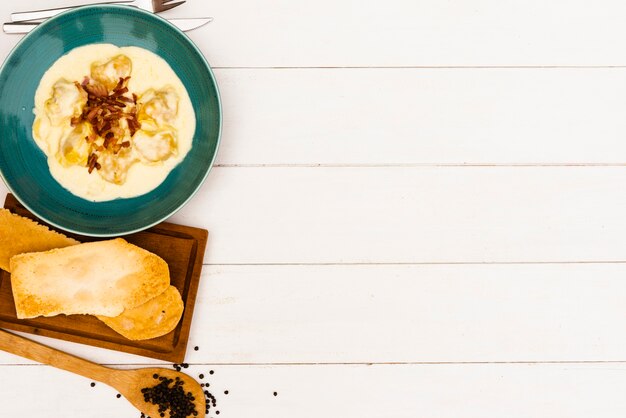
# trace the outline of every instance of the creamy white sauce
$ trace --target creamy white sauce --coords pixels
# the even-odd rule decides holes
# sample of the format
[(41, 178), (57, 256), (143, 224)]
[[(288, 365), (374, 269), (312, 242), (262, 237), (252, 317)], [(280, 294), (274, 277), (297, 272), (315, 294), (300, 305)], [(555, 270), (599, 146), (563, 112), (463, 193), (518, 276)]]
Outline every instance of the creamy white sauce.
[[(48, 163), (51, 174), (61, 185), (75, 195), (91, 201), (103, 201), (138, 196), (149, 192), (159, 186), (165, 179), (171, 170), (182, 161), (191, 148), (196, 125), (195, 114), (188, 94), (183, 84), (165, 60), (147, 50), (137, 47), (126, 47), (120, 48), (111, 44), (94, 44), (74, 49), (56, 61), (44, 75), (35, 94), (35, 117), (41, 121), (38, 129), (33, 129), (33, 135), (37, 144), (48, 157)], [(61, 164), (56, 157), (61, 139), (73, 129), (68, 123), (60, 127), (53, 126), (48, 121), (44, 109), (46, 101), (51, 97), (54, 84), (61, 79), (80, 82), (90, 74), (92, 63), (105, 61), (120, 54), (126, 55), (132, 62), (131, 78), (128, 84), (129, 91), (140, 95), (150, 89), (160, 90), (170, 85), (179, 97), (177, 117), (169, 123), (178, 133), (177, 143), (178, 153), (161, 162), (155, 163), (136, 162), (129, 168), (126, 180), (123, 184), (114, 184), (103, 179), (95, 170), (90, 175), (85, 166), (74, 165), (66, 167)]]

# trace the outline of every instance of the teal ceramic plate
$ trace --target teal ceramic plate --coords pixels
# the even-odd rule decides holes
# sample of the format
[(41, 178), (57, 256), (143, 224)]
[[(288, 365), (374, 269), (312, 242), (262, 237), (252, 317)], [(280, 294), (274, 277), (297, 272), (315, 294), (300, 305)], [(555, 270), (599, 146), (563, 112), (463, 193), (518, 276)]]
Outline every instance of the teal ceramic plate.
[[(167, 218), (185, 204), (194, 194), (206, 178), (215, 157), (221, 134), (221, 108), (216, 81), (209, 66), (201, 53), (188, 37), (162, 18), (144, 11), (124, 6), (88, 6), (63, 13), (43, 23), (24, 38), (8, 56), (0, 72), (0, 172), (6, 185), (22, 204), (43, 220), (62, 229), (80, 234), (94, 236), (114, 236), (127, 234), (147, 228)], [(77, 47), (95, 43), (110, 43), (120, 46), (137, 46), (152, 51), (167, 61), (186, 87), (196, 113), (197, 124), (192, 149), (161, 185), (150, 193), (138, 197), (104, 202), (91, 202), (75, 196), (59, 185), (49, 172), (45, 154), (40, 150), (32, 138), (31, 129), (34, 118), (34, 95), (43, 74), (58, 58)]]

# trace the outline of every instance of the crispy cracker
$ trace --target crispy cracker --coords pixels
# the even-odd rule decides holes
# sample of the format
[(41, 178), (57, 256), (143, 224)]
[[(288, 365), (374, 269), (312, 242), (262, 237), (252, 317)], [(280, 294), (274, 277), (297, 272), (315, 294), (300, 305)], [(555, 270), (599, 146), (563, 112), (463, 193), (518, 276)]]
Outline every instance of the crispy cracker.
[(160, 295), (141, 305), (133, 309), (127, 309), (120, 315), (116, 317), (110, 317), (98, 316), (98, 318), (108, 326), (123, 336), (131, 340), (143, 340), (155, 338), (169, 333), (176, 327), (182, 316), (184, 308), (183, 302), (180, 294), (175, 286), (170, 286), (167, 290)]
[(36, 252), (49, 250), (79, 244), (79, 242), (47, 228), (30, 219), (16, 215), (5, 209), (0, 209), (0, 268), (6, 271), (10, 271), (9, 261), (12, 256), (27, 252)]
[(109, 316), (117, 316), (125, 310), (134, 308), (163, 293), (170, 285), (169, 269), (167, 263), (155, 254), (117, 238), (112, 240), (86, 243), (43, 252), (27, 253), (14, 256), (10, 259), (10, 267), (12, 274), (11, 283), (18, 318), (31, 318), (39, 316), (54, 316), (60, 314), (85, 314)]
[[(175, 328), (182, 316), (184, 306), (178, 290), (171, 285), (165, 291), (142, 304), (133, 308), (125, 309), (123, 313), (115, 317), (98, 316), (105, 324), (127, 338), (133, 340), (142, 340), (154, 338), (167, 334)], [(10, 260), (13, 256), (25, 253), (45, 252), (51, 250), (81, 244), (78, 241), (56, 232), (30, 219), (12, 213), (5, 209), (0, 209), (0, 266), (3, 270), (10, 271)], [(42, 301), (32, 302), (35, 298), (30, 294), (29, 301), (23, 302), (27, 305), (35, 303), (40, 305), (40, 309), (51, 311), (63, 311), (64, 307), (60, 304), (50, 301), (42, 305)]]

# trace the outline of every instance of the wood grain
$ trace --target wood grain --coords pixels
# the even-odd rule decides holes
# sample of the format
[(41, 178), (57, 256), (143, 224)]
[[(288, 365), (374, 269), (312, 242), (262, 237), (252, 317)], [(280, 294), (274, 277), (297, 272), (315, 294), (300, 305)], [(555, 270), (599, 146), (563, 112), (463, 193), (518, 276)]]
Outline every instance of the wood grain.
[(626, 13), (626, 5), (618, 0), (603, 0), (594, 2), (594, 7), (583, 1), (557, 0), (553, 1), (483, 0), (460, 2), (393, 0), (386, 2), (360, 2), (357, 8), (351, 0), (324, 0), (314, 3), (301, 0), (277, 0), (269, 7), (261, 2), (251, 4), (244, 0), (218, 0), (207, 7), (201, 2), (190, 2), (188, 7), (175, 9), (169, 15), (183, 16), (193, 13), (215, 16), (215, 22), (199, 30), (190, 32), (190, 37), (199, 44), (213, 65), (233, 67), (374, 66), (474, 66), (625, 65), (626, 57), (621, 16)]
[(172, 217), (175, 223), (204, 226), (213, 232), (205, 262), (213, 264), (348, 263), (474, 263), (614, 261), (626, 260), (623, 249), (626, 245), (626, 194), (621, 192), (626, 182), (626, 170), (621, 167), (362, 167), (280, 168), (219, 168), (214, 170), (201, 190), (185, 209)]
[(623, 326), (626, 264), (538, 264), (534, 265), (485, 265), (237, 266), (206, 266), (196, 313), (203, 318), (202, 328), (192, 328), (192, 344), (202, 347), (200, 352), (190, 351), (186, 361), (195, 362), (260, 364), (269, 363), (312, 363), (478, 362), (626, 361), (626, 339), (621, 331)]
[[(390, 417), (399, 418), (414, 418), (421, 415), (436, 418), (464, 418), (507, 417), (515, 418), (554, 417), (587, 418), (594, 415), (609, 418), (622, 418), (626, 412), (623, 388), (626, 384), (626, 364), (577, 364), (372, 365), (230, 366), (192, 366), (187, 370), (193, 377), (203, 372), (217, 401), (218, 418), (235, 417), (318, 418), (321, 414), (329, 418), (361, 417), (366, 418)], [(50, 418), (68, 417), (68, 409), (78, 416), (88, 418), (137, 418), (138, 414), (125, 400), (115, 398), (116, 392), (101, 384), (92, 389), (86, 380), (49, 368), (30, 365), (26, 367), (3, 367), (0, 371), (11, 375), (11, 384), (0, 383), (3, 399), (27, 399), (23, 393), (42, 383), (63, 382), (64, 390), (40, 390), (37, 396), (30, 397), (28, 407), (17, 406), (26, 418), (39, 417), (38, 411), (45, 411)], [(215, 370), (215, 375), (209, 375), (208, 370)]]
[[(10, 329), (40, 335), (116, 350), (182, 363), (185, 355), (197, 290), (208, 233), (201, 229), (163, 223), (145, 231), (125, 237), (128, 241), (160, 256), (167, 262), (170, 269), (171, 284), (179, 290), (185, 305), (185, 310), (179, 323), (173, 331), (161, 337), (142, 341), (131, 341), (118, 334), (94, 317), (85, 315), (58, 316), (47, 318), (17, 319), (10, 282), (10, 275), (4, 271), (0, 272), (0, 326)], [(11, 195), (7, 195), (4, 207), (22, 216), (26, 216), (41, 222), (31, 214)], [(68, 234), (82, 242), (92, 241), (92, 238)]]
[(276, 70), (222, 69), (216, 71), (224, 106), (224, 135), (217, 161), (221, 165), (330, 165), (351, 166), (374, 165), (470, 165), (623, 164), (626, 160), (626, 100), (626, 68), (596, 69), (582, 68), (554, 69), (416, 69), (412, 68), (390, 69), (364, 68), (360, 69), (280, 69)]

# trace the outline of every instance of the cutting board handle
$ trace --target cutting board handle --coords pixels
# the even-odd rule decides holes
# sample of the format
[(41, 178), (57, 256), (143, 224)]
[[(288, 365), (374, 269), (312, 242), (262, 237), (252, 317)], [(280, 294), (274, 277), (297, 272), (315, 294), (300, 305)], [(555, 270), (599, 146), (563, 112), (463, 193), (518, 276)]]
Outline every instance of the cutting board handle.
[(95, 380), (108, 384), (112, 376), (112, 370), (110, 369), (72, 355), (46, 346), (33, 341), (2, 330), (0, 330), (0, 350), (22, 357), (58, 368)]

